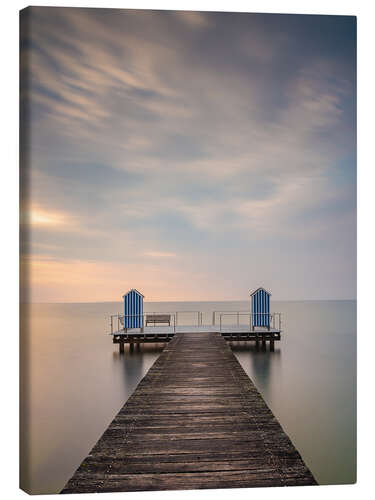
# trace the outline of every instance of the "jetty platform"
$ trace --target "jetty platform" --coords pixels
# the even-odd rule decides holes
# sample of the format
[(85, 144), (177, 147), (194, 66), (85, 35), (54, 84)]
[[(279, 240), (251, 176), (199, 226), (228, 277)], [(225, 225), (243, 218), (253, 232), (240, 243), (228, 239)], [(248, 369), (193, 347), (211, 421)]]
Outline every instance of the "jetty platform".
[[(219, 332), (226, 341), (248, 341), (255, 342), (258, 347), (262, 342), (262, 347), (266, 347), (268, 341), (270, 350), (274, 350), (274, 343), (281, 340), (281, 313), (252, 313), (248, 311), (213, 311), (211, 324), (203, 324), (203, 311), (175, 311), (167, 313), (154, 313), (138, 314), (133, 316), (120, 314), (110, 316), (110, 333), (113, 343), (119, 345), (120, 353), (124, 352), (124, 345), (129, 343), (131, 348), (138, 344), (147, 343), (165, 343), (170, 341), (176, 333), (196, 333)], [(182, 315), (196, 315), (196, 324), (179, 324), (178, 319)], [(161, 327), (160, 322), (167, 323)], [(151, 322), (153, 326), (146, 326)], [(264, 323), (263, 327), (258, 323)]]
[[(132, 328), (128, 330), (122, 329), (111, 333), (113, 343), (119, 345), (119, 351), (123, 354), (125, 344), (130, 344), (131, 349), (135, 345), (145, 343), (166, 343), (170, 341), (176, 333), (198, 333), (217, 332), (218, 327), (207, 325), (209, 326), (186, 326), (162, 327), (158, 326), (154, 327), (145, 327), (141, 329)], [(231, 326), (229, 327), (222, 327), (219, 332), (225, 340), (230, 342), (237, 341), (254, 341), (258, 347), (261, 343), (264, 348), (269, 341), (270, 350), (274, 350), (275, 341), (281, 341), (281, 331), (278, 329), (262, 327), (258, 327), (252, 330), (245, 326)]]
[(183, 332), (177, 331), (141, 382), (64, 488), (61, 493), (81, 493), (131, 491), (309, 485), (315, 485), (316, 481), (292, 443), (235, 357), (222, 334), (217, 331)]

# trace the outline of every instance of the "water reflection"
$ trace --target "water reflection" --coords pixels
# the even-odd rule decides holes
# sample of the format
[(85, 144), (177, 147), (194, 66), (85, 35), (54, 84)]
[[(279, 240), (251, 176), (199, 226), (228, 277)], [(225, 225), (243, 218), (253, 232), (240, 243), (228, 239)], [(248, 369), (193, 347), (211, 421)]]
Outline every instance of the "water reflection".
[[(131, 351), (127, 345), (123, 355), (108, 335), (108, 316), (121, 310), (121, 303), (98, 304), (35, 304), (22, 314), (21, 337), (23, 373), (21, 378), (23, 399), (21, 419), (23, 423), (21, 469), (29, 490), (33, 493), (58, 493), (65, 484), (162, 351), (165, 344), (145, 344)], [(275, 351), (257, 349), (254, 343), (232, 342), (232, 350), (316, 477), (320, 484), (349, 483), (355, 481), (356, 467), (356, 386), (356, 303), (348, 302), (275, 303), (275, 309), (283, 312), (284, 330), (281, 343), (275, 342)], [(214, 310), (244, 310), (248, 303), (209, 303), (187, 304), (185, 310), (203, 310), (209, 322)], [(183, 304), (144, 304), (154, 311), (181, 310)]]
[(128, 391), (132, 388), (137, 386), (139, 382), (147, 372), (155, 360), (163, 350), (166, 344), (151, 343), (149, 344), (140, 344), (138, 343), (134, 346), (129, 344), (125, 345), (124, 353), (114, 352), (113, 356), (121, 365), (126, 383), (128, 387)]
[(245, 371), (250, 372), (256, 375), (256, 379), (262, 381), (262, 391), (268, 393), (269, 393), (272, 387), (272, 371), (276, 369), (277, 371), (277, 366), (281, 361), (281, 348), (277, 342), (273, 350), (270, 347), (268, 343), (265, 347), (261, 343), (257, 344), (253, 342), (232, 342), (231, 345), (232, 350), (241, 364)]

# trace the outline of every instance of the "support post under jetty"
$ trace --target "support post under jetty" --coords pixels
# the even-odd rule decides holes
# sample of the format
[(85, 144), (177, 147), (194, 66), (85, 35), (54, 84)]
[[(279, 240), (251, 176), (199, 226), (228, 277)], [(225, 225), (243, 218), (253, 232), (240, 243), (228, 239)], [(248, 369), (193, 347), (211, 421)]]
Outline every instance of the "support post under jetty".
[(316, 481), (292, 443), (231, 351), (225, 340), (218, 332), (201, 333), (176, 333), (157, 360), (64, 488), (61, 493), (80, 493), (151, 490), (164, 490), (304, 485), (315, 485)]

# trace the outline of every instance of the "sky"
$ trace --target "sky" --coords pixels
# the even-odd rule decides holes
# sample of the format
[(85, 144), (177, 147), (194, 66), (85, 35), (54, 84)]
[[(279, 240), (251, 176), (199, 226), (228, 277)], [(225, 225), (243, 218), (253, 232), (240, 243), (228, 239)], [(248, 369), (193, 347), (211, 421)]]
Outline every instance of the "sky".
[(22, 13), (21, 48), (21, 267), (24, 277), (20, 289), (29, 287), (27, 299), (36, 302), (71, 302), (116, 301), (130, 288), (141, 290), (147, 301), (246, 300), (251, 291), (262, 285), (278, 300), (347, 299), (356, 298), (356, 23), (354, 17), (59, 8), (32, 7)]

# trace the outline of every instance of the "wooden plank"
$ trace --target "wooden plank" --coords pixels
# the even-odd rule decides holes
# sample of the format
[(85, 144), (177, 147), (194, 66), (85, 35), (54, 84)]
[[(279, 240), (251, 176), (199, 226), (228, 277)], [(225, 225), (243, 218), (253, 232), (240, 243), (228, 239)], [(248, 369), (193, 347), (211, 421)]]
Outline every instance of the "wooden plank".
[(216, 332), (193, 333), (177, 333), (166, 347), (139, 385), (62, 491), (62, 493), (157, 490), (299, 485), (314, 485), (316, 481), (291, 442), (251, 381), (245, 373), (222, 336)]

